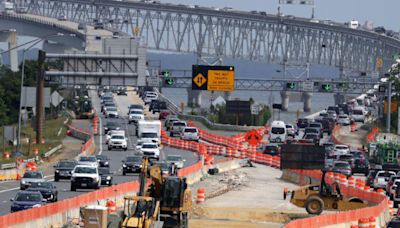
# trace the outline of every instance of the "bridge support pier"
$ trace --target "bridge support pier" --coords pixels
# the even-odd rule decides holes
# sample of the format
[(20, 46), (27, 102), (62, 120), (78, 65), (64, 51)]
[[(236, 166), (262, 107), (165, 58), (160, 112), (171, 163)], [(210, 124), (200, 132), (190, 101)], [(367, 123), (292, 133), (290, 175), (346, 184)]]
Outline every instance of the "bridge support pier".
[(10, 64), (10, 68), (13, 72), (17, 72), (19, 70), (18, 65), (18, 49), (14, 47), (18, 46), (17, 45), (17, 35), (16, 31), (0, 31), (0, 42), (8, 42), (8, 49), (11, 50), (8, 54), (9, 54)]
[(192, 88), (188, 88), (187, 90), (188, 94), (188, 99), (187, 106), (190, 107), (201, 107), (202, 96), (201, 95), (201, 91), (197, 90), (192, 90)]
[(334, 99), (335, 105), (341, 104), (345, 102), (345, 98), (344, 94), (340, 93), (336, 93), (335, 95), (334, 93)]
[(302, 96), (303, 98), (303, 111), (306, 112), (311, 112), (311, 108), (312, 102), (311, 103), (312, 93), (308, 92), (303, 92)]
[(226, 101), (230, 100), (231, 98), (232, 92), (223, 92), (223, 97), (225, 100)]
[(281, 91), (281, 99), (282, 111), (286, 111), (288, 110), (289, 100), (290, 93), (287, 91)]

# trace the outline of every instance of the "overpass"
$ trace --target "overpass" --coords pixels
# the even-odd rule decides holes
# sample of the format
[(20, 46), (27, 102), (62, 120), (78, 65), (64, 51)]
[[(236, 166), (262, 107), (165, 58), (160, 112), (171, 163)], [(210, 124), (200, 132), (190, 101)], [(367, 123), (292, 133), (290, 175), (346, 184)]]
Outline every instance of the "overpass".
[(61, 15), (67, 16), (68, 21), (94, 23), (94, 19), (104, 22), (106, 26), (133, 34), (139, 34), (150, 49), (196, 53), (200, 56), (212, 56), (225, 57), (272, 63), (284, 63), (323, 64), (338, 67), (342, 70), (347, 69), (363, 72), (374, 72), (381, 69), (388, 69), (392, 63), (392, 55), (400, 52), (400, 41), (396, 39), (369, 31), (349, 28), (342, 24), (329, 21), (322, 21), (290, 17), (282, 17), (275, 15), (263, 15), (240, 11), (225, 11), (211, 8), (169, 4), (102, 0), (94, 1), (70, 0), (30, 0), (22, 1), (14, 0), (18, 5), (27, 7), (30, 13), (43, 16), (56, 18)]

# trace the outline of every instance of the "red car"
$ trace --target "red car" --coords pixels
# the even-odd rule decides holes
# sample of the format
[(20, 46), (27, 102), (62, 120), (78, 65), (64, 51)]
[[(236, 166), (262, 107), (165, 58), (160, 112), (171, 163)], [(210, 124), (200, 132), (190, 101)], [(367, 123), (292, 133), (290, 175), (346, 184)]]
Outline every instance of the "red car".
[(159, 115), (159, 120), (162, 120), (167, 118), (171, 113), (168, 111), (161, 111)]

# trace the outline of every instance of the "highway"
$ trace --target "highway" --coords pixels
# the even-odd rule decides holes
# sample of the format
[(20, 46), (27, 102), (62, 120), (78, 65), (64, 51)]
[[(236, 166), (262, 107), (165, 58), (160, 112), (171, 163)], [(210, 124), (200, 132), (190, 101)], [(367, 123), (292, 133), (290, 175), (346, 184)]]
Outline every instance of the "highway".
[[(135, 150), (134, 150), (137, 138), (133, 135), (135, 130), (134, 125), (129, 125), (127, 119), (127, 111), (129, 105), (135, 103), (140, 103), (142, 104), (135, 92), (129, 91), (127, 96), (115, 96), (115, 100), (119, 109), (120, 118), (116, 119), (107, 119), (101, 114), (99, 115), (100, 119), (100, 133), (104, 132), (102, 124), (104, 124), (108, 121), (115, 121), (120, 123), (122, 127), (126, 130), (128, 138), (128, 151), (116, 150), (108, 151), (105, 143), (105, 136), (101, 135), (95, 138), (97, 149), (96, 153), (108, 156), (110, 159), (110, 170), (114, 173), (113, 180), (113, 184), (116, 184), (139, 179), (137, 174), (128, 174), (125, 176), (122, 175), (121, 167), (122, 161), (126, 156), (134, 154)], [(14, 197), (19, 188), (19, 181), (8, 181), (4, 182), (0, 182), (0, 215), (9, 214), (11, 203), (10, 199)], [(165, 159), (168, 154), (172, 154), (181, 155), (186, 161), (184, 166), (189, 166), (197, 162), (199, 158), (197, 154), (192, 152), (167, 147), (163, 147), (160, 156), (160, 160)], [(70, 180), (61, 180), (58, 182), (54, 182), (54, 183), (58, 190), (58, 197), (59, 201), (92, 191), (94, 190), (79, 189), (75, 192), (70, 191)], [(91, 91), (91, 96), (93, 101), (93, 105), (99, 114), (100, 112), (100, 102), (96, 91)], [(83, 128), (90, 127), (89, 121), (80, 121), (88, 124), (75, 127)], [(53, 174), (46, 177), (49, 181), (53, 181)], [(155, 116), (148, 116), (149, 112), (146, 112), (147, 114), (145, 118), (155, 118)]]

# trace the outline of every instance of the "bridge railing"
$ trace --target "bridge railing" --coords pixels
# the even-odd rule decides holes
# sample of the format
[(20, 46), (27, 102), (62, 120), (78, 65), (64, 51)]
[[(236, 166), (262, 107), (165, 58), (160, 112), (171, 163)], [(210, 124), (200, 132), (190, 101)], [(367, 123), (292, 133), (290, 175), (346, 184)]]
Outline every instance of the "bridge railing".
[(83, 40), (86, 40), (86, 36), (82, 33), (77, 30), (73, 29), (69, 28), (71, 27), (66, 26), (56, 23), (46, 20), (33, 17), (29, 16), (30, 15), (16, 14), (0, 14), (0, 18), (10, 19), (13, 20), (27, 22), (31, 22), (40, 24), (45, 25), (54, 29), (55, 28), (63, 31), (66, 33), (70, 34), (74, 34), (79, 38)]

